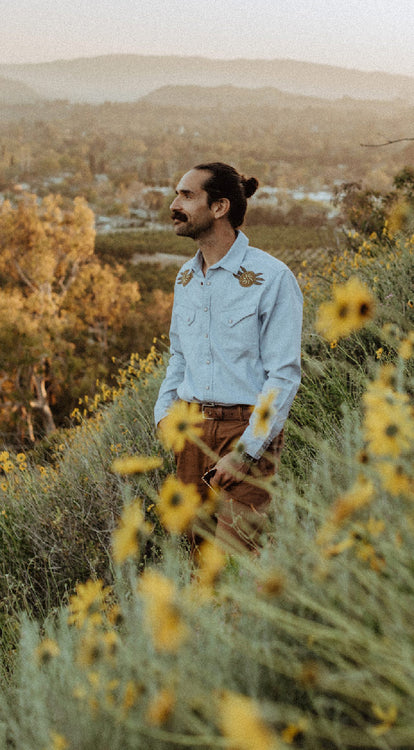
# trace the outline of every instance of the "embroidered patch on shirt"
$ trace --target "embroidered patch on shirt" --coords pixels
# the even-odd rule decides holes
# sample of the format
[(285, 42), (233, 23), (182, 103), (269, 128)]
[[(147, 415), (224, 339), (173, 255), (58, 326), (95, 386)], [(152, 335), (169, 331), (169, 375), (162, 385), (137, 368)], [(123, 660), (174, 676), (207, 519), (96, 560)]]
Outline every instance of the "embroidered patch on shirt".
[(253, 271), (248, 271), (247, 271), (242, 265), (237, 273), (232, 275), (237, 279), (242, 287), (249, 287), (253, 285), (260, 285), (264, 282), (263, 273), (256, 273)]
[(177, 281), (178, 284), (183, 284), (181, 285), (185, 286), (190, 282), (193, 277), (193, 270), (187, 270), (183, 272), (182, 272), (179, 277)]

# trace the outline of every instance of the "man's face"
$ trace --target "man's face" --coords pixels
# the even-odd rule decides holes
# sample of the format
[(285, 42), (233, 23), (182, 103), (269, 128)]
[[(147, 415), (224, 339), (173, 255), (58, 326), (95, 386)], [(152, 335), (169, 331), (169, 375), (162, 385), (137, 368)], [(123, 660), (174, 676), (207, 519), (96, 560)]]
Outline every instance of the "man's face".
[(208, 204), (208, 196), (203, 186), (210, 175), (209, 172), (202, 170), (191, 170), (182, 177), (177, 186), (176, 191), (176, 196), (170, 206), (171, 214), (175, 233), (180, 236), (186, 236), (196, 240), (202, 236), (208, 234), (214, 225), (215, 221), (214, 214)]

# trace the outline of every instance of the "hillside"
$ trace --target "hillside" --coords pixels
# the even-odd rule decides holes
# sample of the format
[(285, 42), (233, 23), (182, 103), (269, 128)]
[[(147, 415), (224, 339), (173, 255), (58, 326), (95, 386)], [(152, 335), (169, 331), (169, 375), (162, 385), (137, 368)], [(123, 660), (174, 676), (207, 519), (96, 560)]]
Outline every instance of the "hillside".
[(124, 55), (109, 55), (99, 57), (31, 64), (0, 65), (0, 75), (22, 82), (32, 87), (43, 96), (50, 99), (68, 99), (75, 102), (134, 101), (154, 90), (166, 85), (220, 86), (225, 85), (248, 87), (271, 87), (296, 94), (334, 99), (344, 97), (391, 100), (399, 97), (408, 102), (414, 102), (414, 78), (380, 72), (367, 72), (332, 66), (289, 60), (250, 60), (246, 59), (216, 60), (198, 57)]
[[(201, 504), (193, 488), (176, 481), (172, 451), (182, 437), (199, 440), (187, 410), (167, 416), (168, 441), (154, 430), (153, 406), (165, 369), (164, 356), (154, 347), (145, 359), (133, 353), (111, 386), (101, 381), (95, 399), (81, 399), (73, 416), (78, 426), (57, 433), (33, 451), (1, 451), (0, 598), (0, 747), (9, 750), (89, 750), (101, 747), (116, 750), (222, 749), (267, 750), (290, 747), (310, 750), (410, 750), (414, 747), (413, 694), (414, 651), (413, 586), (413, 494), (414, 430), (412, 405), (414, 364), (413, 247), (411, 236), (388, 232), (381, 238), (366, 238), (356, 252), (339, 254), (334, 246), (321, 276), (308, 266), (302, 279), (305, 298), (302, 383), (285, 426), (286, 441), (277, 477), (267, 484), (272, 496), (269, 518), (256, 555), (231, 553), (215, 539), (214, 500)], [(207, 538), (191, 556), (184, 534), (190, 526)], [(248, 481), (259, 484), (261, 478), (252, 470)]]
[(328, 113), (346, 112), (360, 117), (367, 113), (374, 114), (379, 112), (383, 115), (388, 115), (397, 110), (407, 109), (402, 101), (380, 100), (361, 100), (345, 97), (335, 100), (328, 100), (322, 97), (287, 92), (270, 86), (253, 88), (231, 85), (211, 86), (181, 85), (166, 85), (152, 91), (140, 99), (140, 103), (149, 104), (153, 107), (174, 107), (190, 109), (195, 111), (216, 108), (224, 112), (235, 109), (247, 107), (257, 111), (278, 111), (282, 108), (294, 111), (299, 110), (318, 111), (322, 119)]
[(42, 101), (39, 94), (29, 86), (22, 82), (1, 77), (0, 78), (0, 104), (3, 106), (11, 106), (25, 104), (31, 104)]
[(272, 87), (250, 88), (231, 85), (223, 85), (214, 87), (190, 85), (185, 86), (179, 85), (167, 85), (159, 88), (142, 97), (141, 101), (156, 106), (201, 109), (220, 108), (224, 110), (247, 106), (252, 107), (274, 107), (287, 106), (293, 108), (300, 108), (306, 106), (327, 106), (327, 99), (319, 99), (315, 97), (291, 94)]

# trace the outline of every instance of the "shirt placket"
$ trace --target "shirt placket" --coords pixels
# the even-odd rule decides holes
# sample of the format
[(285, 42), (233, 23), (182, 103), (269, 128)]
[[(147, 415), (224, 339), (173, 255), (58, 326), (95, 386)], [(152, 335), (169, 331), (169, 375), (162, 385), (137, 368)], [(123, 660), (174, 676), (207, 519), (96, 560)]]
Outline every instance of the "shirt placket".
[(206, 277), (202, 283), (202, 336), (203, 390), (203, 399), (207, 402), (212, 401), (214, 396), (213, 389), (213, 362), (211, 344), (211, 310), (212, 282), (213, 272), (207, 271)]

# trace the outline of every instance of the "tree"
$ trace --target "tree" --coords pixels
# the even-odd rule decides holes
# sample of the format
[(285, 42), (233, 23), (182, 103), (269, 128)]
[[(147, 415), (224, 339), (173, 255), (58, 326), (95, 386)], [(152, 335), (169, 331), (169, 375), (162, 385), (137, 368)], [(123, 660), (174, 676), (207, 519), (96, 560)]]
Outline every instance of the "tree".
[(110, 342), (110, 336), (120, 331), (128, 314), (136, 305), (140, 299), (140, 295), (138, 283), (133, 281), (125, 282), (121, 279), (123, 268), (118, 265), (113, 269), (107, 264), (101, 266), (98, 261), (94, 260), (84, 265), (80, 271), (77, 281), (68, 295), (65, 305), (65, 309), (72, 318), (72, 327), (85, 332), (91, 341), (96, 344), (106, 353)]
[(0, 395), (3, 417), (19, 425), (21, 433), (34, 442), (35, 436), (34, 421), (39, 414), (44, 433), (50, 434), (55, 428), (50, 401), (50, 387), (53, 380), (53, 361), (74, 347), (66, 338), (67, 327), (66, 298), (82, 267), (94, 253), (94, 216), (83, 199), (77, 198), (69, 208), (63, 210), (61, 197), (49, 196), (39, 203), (34, 195), (23, 195), (16, 207), (6, 200), (0, 208), (0, 275), (4, 283), (0, 298), (0, 309), (2, 313), (2, 327), (0, 337)]
[(394, 178), (393, 183), (396, 189), (402, 193), (409, 201), (414, 202), (414, 169), (408, 167), (404, 167), (401, 171), (396, 174)]
[(374, 232), (380, 235), (383, 229), (386, 217), (384, 197), (381, 193), (367, 189), (363, 189), (360, 183), (356, 182), (348, 182), (334, 188), (334, 193), (333, 204), (341, 208), (344, 220), (354, 229), (359, 232), (365, 234), (370, 234)]

